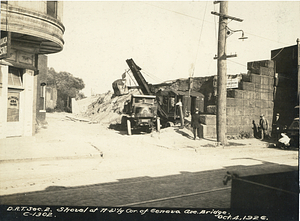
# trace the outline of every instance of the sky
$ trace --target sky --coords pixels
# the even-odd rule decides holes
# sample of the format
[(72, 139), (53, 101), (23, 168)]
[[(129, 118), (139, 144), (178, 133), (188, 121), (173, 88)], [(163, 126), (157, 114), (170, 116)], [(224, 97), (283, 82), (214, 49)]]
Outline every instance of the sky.
[[(217, 53), (218, 41), (218, 16), (212, 15), (212, 11), (219, 12), (219, 4), (215, 4), (211, 1), (90, 1), (63, 1), (63, 23), (65, 27), (65, 32), (63, 37), (65, 42), (63, 50), (59, 53), (48, 55), (48, 68), (53, 67), (56, 72), (65, 71), (70, 73), (74, 76), (83, 79), (85, 86), (83, 93), (87, 96), (104, 93), (112, 89), (112, 83), (121, 77), (124, 72), (129, 69), (125, 60), (132, 58), (138, 66), (142, 68), (143, 75), (150, 85), (180, 78), (211, 76), (217, 74), (217, 62), (214, 58)], [(296, 45), (296, 39), (300, 37), (300, 1), (228, 1), (228, 15), (242, 19), (242, 23), (230, 19), (227, 26), (232, 30), (242, 30), (248, 39), (244, 40), (238, 40), (243, 35), (240, 31), (233, 34), (226, 39), (226, 51), (228, 55), (237, 53), (237, 57), (227, 58), (227, 74), (247, 73), (247, 62), (271, 59), (271, 50), (289, 46)]]

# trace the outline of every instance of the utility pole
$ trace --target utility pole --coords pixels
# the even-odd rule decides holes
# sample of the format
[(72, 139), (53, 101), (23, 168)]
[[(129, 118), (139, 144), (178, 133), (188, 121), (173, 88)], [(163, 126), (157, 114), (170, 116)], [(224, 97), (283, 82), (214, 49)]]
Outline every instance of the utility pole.
[[(219, 16), (219, 22), (218, 45), (218, 50), (217, 73), (217, 77), (218, 75), (217, 82), (217, 123), (216, 128), (217, 126), (217, 141), (221, 143), (223, 146), (227, 144), (226, 134), (226, 104), (227, 90), (226, 86), (227, 78), (226, 43), (226, 30), (228, 19), (222, 16)], [(227, 15), (228, 11), (228, 1), (220, 1), (220, 14), (224, 14)]]
[(213, 14), (219, 16), (219, 21), (218, 44), (218, 55), (214, 58), (217, 59), (217, 114), (216, 118), (217, 138), (218, 143), (223, 145), (223, 148), (227, 144), (226, 133), (226, 110), (227, 88), (227, 57), (236, 57), (236, 55), (232, 55), (226, 56), (226, 39), (228, 34), (233, 32), (242, 31), (243, 34), (241, 39), (245, 39), (244, 34), (242, 30), (233, 31), (227, 27), (228, 19), (239, 21), (244, 21), (238, 18), (227, 15), (228, 11), (228, 1), (215, 1), (214, 4), (219, 3), (220, 5), (220, 13), (214, 12), (210, 12)]
[(297, 100), (299, 101), (299, 97), (300, 83), (300, 49), (299, 42), (299, 38), (297, 38), (296, 43), (297, 41), (298, 56), (298, 74), (297, 72), (298, 76), (298, 96)]

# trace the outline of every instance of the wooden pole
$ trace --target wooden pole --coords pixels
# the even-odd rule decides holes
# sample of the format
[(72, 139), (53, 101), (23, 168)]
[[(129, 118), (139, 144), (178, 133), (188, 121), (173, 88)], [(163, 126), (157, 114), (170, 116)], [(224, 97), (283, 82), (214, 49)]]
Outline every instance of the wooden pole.
[(298, 74), (297, 72), (298, 76), (298, 96), (297, 100), (299, 101), (299, 97), (300, 83), (300, 49), (299, 42), (299, 38), (297, 38), (296, 43), (297, 41), (298, 56)]
[[(217, 141), (224, 146), (227, 144), (226, 133), (226, 103), (227, 91), (226, 87), (227, 75), (226, 46), (226, 27), (228, 22), (227, 17), (219, 16), (219, 22), (218, 45), (218, 51), (217, 74), (218, 78), (217, 83), (217, 123), (216, 128), (217, 126)], [(228, 1), (220, 1), (220, 14), (227, 15), (228, 11)]]

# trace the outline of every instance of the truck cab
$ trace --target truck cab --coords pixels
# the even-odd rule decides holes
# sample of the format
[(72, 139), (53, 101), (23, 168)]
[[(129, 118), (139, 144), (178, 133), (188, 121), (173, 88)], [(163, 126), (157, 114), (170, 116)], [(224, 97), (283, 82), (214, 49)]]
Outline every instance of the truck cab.
[(145, 130), (149, 132), (151, 132), (155, 125), (158, 131), (160, 130), (160, 121), (158, 116), (157, 115), (157, 107), (156, 96), (148, 95), (132, 95), (130, 101), (126, 101), (124, 105), (124, 112), (123, 110), (124, 115), (122, 118), (122, 125), (126, 124), (127, 131), (128, 135), (132, 135), (132, 130), (136, 130), (138, 129)]

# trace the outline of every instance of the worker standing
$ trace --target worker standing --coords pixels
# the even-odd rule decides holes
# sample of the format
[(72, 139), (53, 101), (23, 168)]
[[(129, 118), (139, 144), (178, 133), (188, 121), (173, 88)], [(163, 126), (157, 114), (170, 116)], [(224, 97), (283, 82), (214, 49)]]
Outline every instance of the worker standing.
[(191, 122), (191, 126), (193, 127), (194, 140), (196, 140), (197, 136), (200, 138), (199, 133), (200, 125), (201, 125), (199, 112), (198, 108), (196, 108), (194, 114), (192, 114)]
[(263, 114), (260, 116), (259, 127), (260, 125), (261, 139), (262, 141), (265, 138), (269, 138), (269, 136), (268, 131), (269, 127), (267, 119), (266, 120)]
[(279, 140), (281, 136), (282, 128), (279, 121), (280, 119), (280, 115), (281, 114), (277, 113), (273, 122), (272, 129), (272, 136), (277, 140)]

